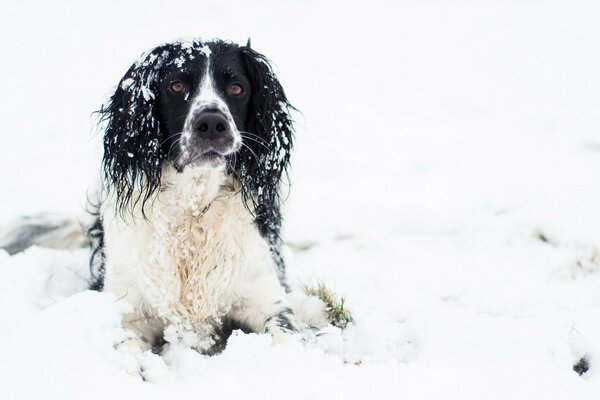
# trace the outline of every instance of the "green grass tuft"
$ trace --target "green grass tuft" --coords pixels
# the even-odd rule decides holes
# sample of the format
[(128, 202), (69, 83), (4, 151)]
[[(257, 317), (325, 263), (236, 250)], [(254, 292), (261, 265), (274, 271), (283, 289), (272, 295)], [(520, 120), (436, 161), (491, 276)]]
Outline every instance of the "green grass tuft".
[(573, 367), (573, 370), (579, 374), (580, 376), (587, 372), (588, 371), (590, 367), (589, 362), (586, 357), (582, 357)]
[(346, 328), (347, 325), (353, 321), (353, 319), (350, 313), (345, 307), (345, 299), (343, 296), (338, 299), (336, 295), (326, 287), (324, 283), (319, 283), (315, 286), (305, 286), (304, 290), (307, 295), (314, 296), (320, 299), (325, 305), (325, 309), (331, 324), (342, 329)]

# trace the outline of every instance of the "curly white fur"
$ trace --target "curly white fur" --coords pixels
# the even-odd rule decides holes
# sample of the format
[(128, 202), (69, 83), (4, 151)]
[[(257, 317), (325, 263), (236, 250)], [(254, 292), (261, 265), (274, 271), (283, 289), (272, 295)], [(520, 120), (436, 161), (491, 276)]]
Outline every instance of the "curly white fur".
[(257, 332), (278, 331), (273, 318), (288, 309), (285, 291), (279, 282), (267, 242), (262, 238), (253, 222), (252, 214), (246, 209), (234, 179), (225, 175), (222, 169), (195, 167), (178, 174), (170, 165), (163, 170), (161, 189), (154, 201), (147, 203), (143, 216), (141, 206), (137, 205), (132, 214), (117, 215), (110, 201), (105, 202), (104, 216), (107, 264), (106, 268), (105, 289), (133, 303), (136, 313), (125, 320), (127, 326), (135, 329), (149, 340), (155, 339), (165, 326), (172, 325), (183, 331), (193, 331), (201, 343), (226, 317), (240, 322)]

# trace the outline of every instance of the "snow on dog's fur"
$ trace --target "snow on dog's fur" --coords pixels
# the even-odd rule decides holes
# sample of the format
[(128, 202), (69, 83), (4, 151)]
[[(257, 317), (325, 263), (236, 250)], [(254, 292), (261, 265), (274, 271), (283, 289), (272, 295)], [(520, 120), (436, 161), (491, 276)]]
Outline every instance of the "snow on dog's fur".
[[(165, 167), (161, 189), (151, 206), (145, 205), (145, 220), (139, 204), (132, 214), (121, 218), (113, 214), (114, 204), (106, 203), (105, 218), (105, 253), (108, 261), (104, 289), (126, 298), (144, 313), (138, 319), (148, 318), (174, 325), (182, 331), (193, 331), (201, 338), (210, 338), (226, 320), (232, 320), (250, 330), (260, 332), (268, 329), (272, 331), (293, 330), (299, 328), (290, 311), (285, 292), (277, 277), (275, 266), (266, 241), (258, 232), (239, 192), (239, 184), (230, 176), (226, 176), (223, 170), (200, 167), (178, 173), (171, 167)], [(267, 321), (273, 315), (289, 320), (279, 327), (275, 319)], [(145, 339), (154, 340), (160, 334), (158, 330)], [(205, 346), (207, 341), (198, 341)]]

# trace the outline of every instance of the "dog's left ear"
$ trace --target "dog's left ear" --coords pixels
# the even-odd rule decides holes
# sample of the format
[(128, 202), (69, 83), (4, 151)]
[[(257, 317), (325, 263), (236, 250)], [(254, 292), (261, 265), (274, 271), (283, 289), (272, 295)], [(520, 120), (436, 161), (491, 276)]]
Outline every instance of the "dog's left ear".
[(290, 112), (295, 109), (288, 100), (282, 87), (266, 57), (250, 48), (246, 47), (241, 49), (246, 68), (251, 81), (251, 108), (247, 123), (248, 128), (250, 133), (258, 136), (261, 143), (254, 142), (250, 145), (256, 156), (248, 167), (254, 171), (255, 167), (263, 172), (267, 171), (272, 185), (278, 184), (282, 174), (288, 168), (293, 142), (293, 125)]
[(248, 47), (242, 47), (240, 49), (251, 83), (251, 107), (247, 123), (248, 134), (252, 135), (240, 152), (240, 177), (244, 199), (252, 203), (255, 215), (255, 221), (263, 237), (268, 239), (274, 259), (283, 275), (283, 260), (280, 255), (281, 240), (279, 234), (281, 223), (279, 186), (283, 173), (287, 172), (293, 143), (293, 125), (290, 112), (295, 109), (289, 102), (279, 81), (273, 71), (266, 57)]

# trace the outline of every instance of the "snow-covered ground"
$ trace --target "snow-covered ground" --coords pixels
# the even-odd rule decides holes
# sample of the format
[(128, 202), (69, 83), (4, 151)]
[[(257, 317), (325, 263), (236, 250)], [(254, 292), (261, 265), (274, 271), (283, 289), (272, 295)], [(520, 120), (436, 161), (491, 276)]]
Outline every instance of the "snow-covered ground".
[[(125, 373), (125, 361), (112, 347), (124, 334), (119, 319), (129, 306), (108, 294), (86, 291), (87, 252), (34, 248), (12, 257), (0, 251), (0, 399), (189, 399), (203, 398), (290, 399), (600, 399), (600, 20), (600, 2), (556, 1), (498, 2), (409, 1), (327, 2), (293, 0), (251, 1), (2, 1), (0, 16), (0, 135), (0, 222), (39, 211), (78, 212), (99, 168), (100, 148), (91, 116), (141, 51), (164, 41), (182, 37), (221, 37), (243, 43), (250, 35), (254, 48), (270, 56), (291, 99), (300, 110), (292, 193), (289, 197), (285, 232), (290, 279), (297, 284), (322, 281), (346, 298), (356, 322), (341, 333), (332, 328), (315, 343), (271, 346), (269, 336), (235, 334), (222, 354), (209, 358), (176, 346), (163, 356), (146, 356), (146, 382)], [(580, 377), (571, 368), (584, 355), (591, 369)]]

